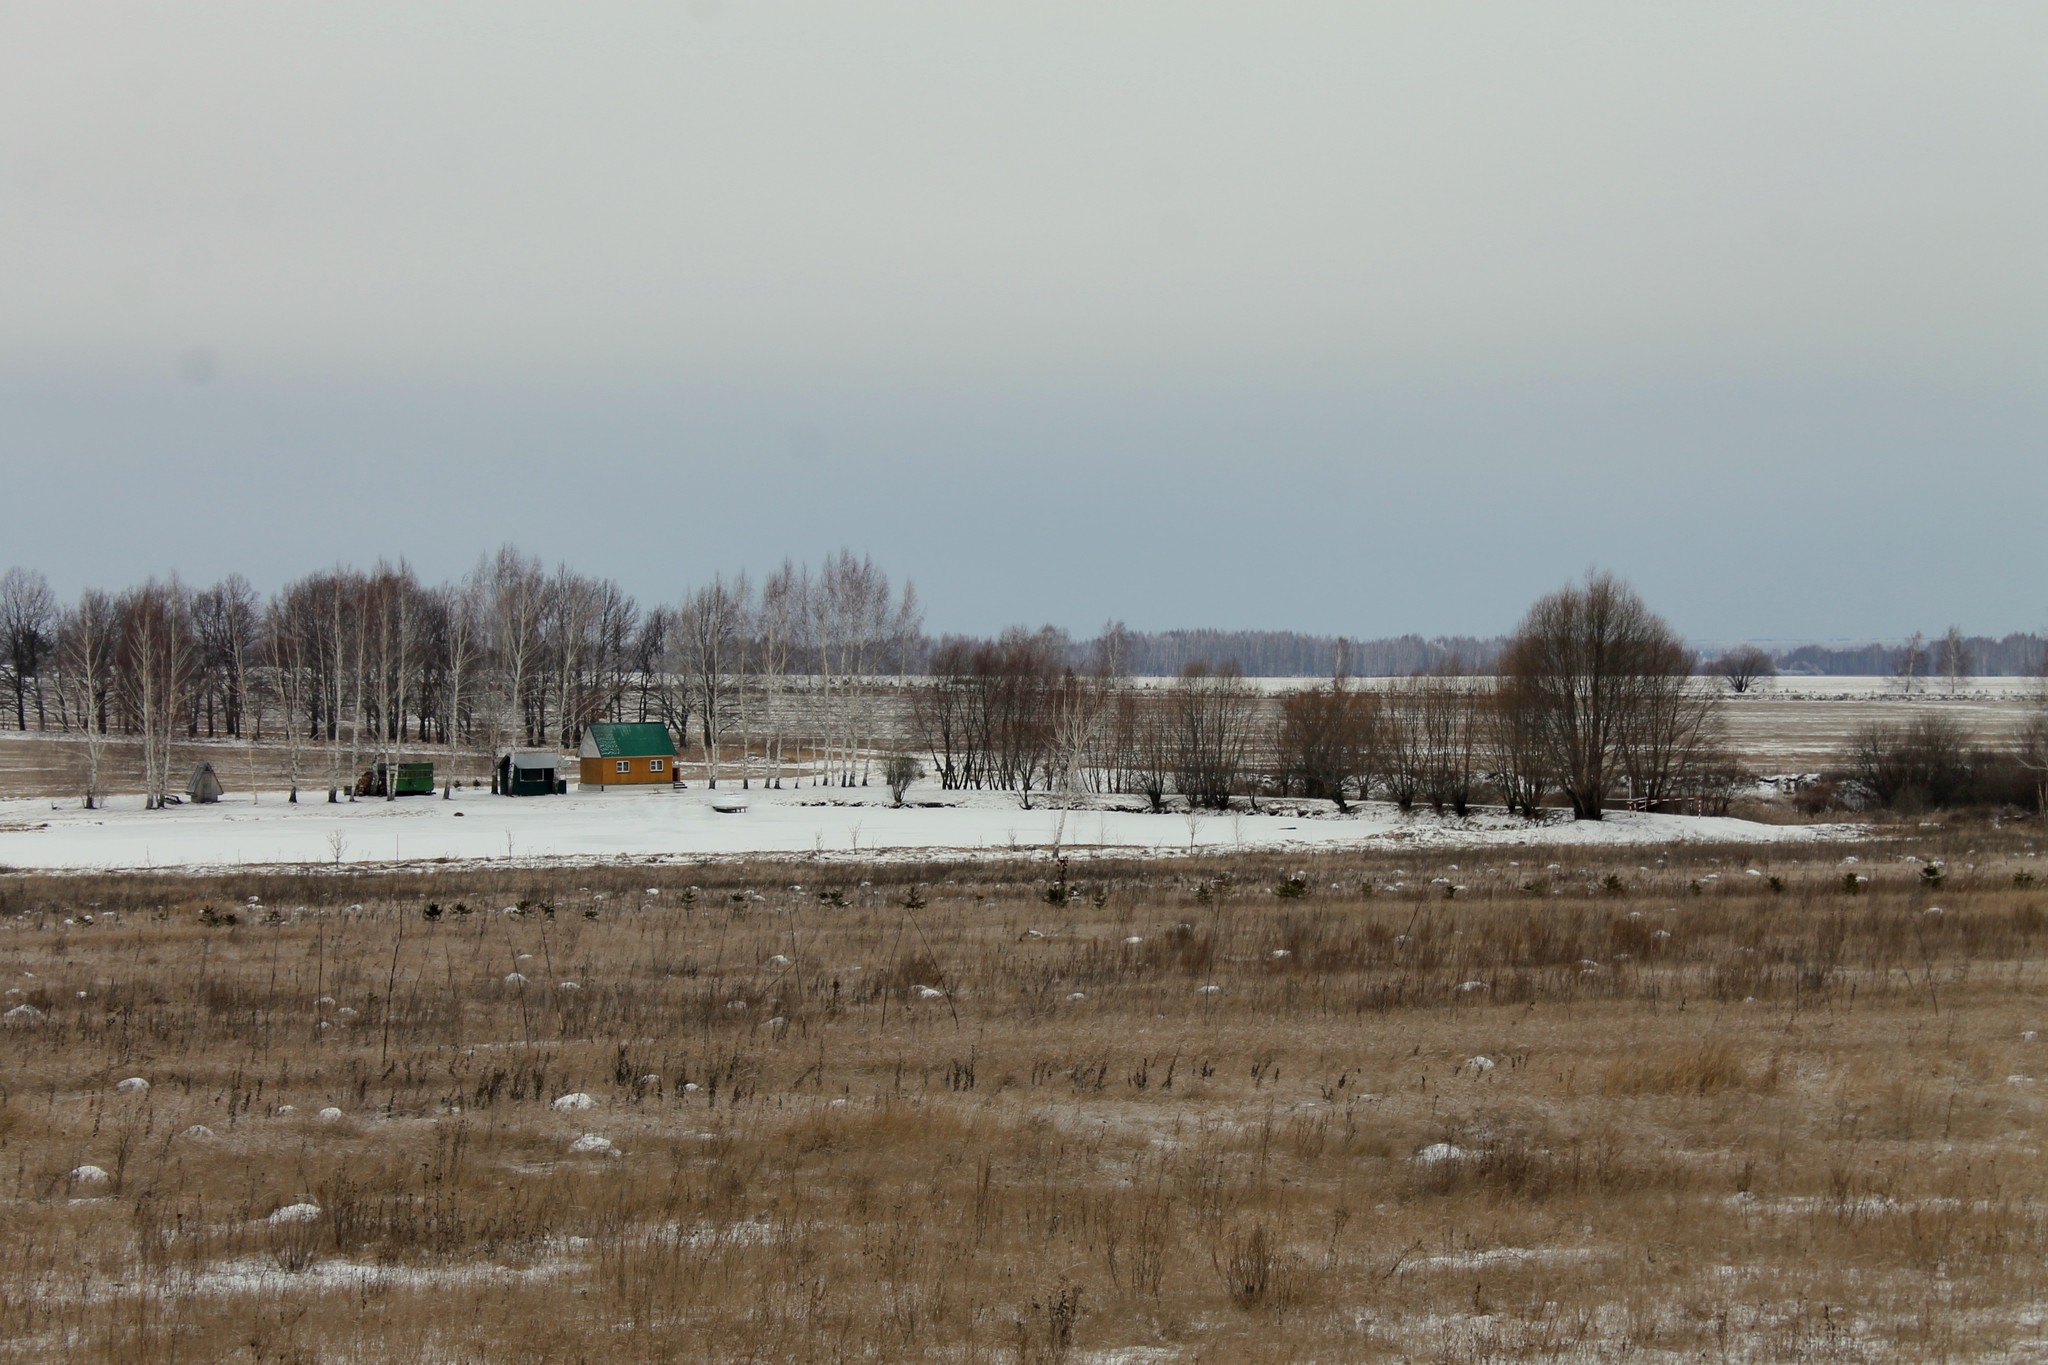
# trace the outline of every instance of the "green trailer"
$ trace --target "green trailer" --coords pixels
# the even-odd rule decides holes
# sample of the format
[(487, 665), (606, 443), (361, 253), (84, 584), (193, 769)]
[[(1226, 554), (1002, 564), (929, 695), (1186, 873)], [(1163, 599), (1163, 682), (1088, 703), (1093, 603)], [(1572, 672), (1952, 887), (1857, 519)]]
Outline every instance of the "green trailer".
[(387, 765), (379, 762), (368, 776), (373, 780), (369, 795), (382, 796), (432, 795), (435, 790), (434, 765), (430, 762), (403, 762), (396, 765), (396, 775), (387, 788)]

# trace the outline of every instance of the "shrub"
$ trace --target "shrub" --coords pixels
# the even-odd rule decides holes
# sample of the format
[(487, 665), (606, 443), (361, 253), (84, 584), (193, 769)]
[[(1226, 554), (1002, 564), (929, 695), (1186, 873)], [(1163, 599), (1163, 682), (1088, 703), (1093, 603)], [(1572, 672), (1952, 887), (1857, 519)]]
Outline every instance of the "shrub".
[(921, 765), (912, 755), (898, 754), (890, 757), (884, 766), (884, 778), (891, 794), (893, 804), (899, 807), (903, 805), (906, 792), (910, 785), (925, 775)]
[(1881, 721), (1868, 724), (1853, 735), (1843, 755), (1848, 775), (1881, 806), (1906, 811), (1960, 804), (1971, 798), (1971, 774), (1964, 729), (1953, 717), (1934, 713), (1916, 716), (1903, 726)]

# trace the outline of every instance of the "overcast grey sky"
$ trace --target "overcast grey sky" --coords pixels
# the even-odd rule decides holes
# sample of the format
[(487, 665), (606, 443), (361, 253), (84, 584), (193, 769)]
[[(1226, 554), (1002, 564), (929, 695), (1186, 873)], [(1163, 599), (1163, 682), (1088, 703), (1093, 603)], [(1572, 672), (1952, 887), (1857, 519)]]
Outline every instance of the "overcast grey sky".
[(1895, 635), (1950, 622), (1993, 633), (2048, 621), (2048, 7), (2006, 4), (923, 4), (375, 4), (0, 5), (0, 562), (40, 566), (63, 592), (174, 570), (201, 583), (239, 569), (266, 588), (321, 565), (401, 554), (438, 579), (506, 539), (663, 598), (710, 574), (853, 546), (919, 583), (934, 630), (1009, 623), (1272, 626), (1367, 634), (1504, 630), (1533, 596), (1595, 564), (1618, 571), (1695, 638)]

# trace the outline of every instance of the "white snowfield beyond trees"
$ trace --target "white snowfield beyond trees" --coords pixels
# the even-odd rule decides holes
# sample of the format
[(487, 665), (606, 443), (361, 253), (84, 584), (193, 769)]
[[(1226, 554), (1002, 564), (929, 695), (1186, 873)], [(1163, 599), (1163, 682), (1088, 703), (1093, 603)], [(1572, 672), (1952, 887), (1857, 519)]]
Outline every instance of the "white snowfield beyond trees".
[(1368, 802), (1341, 816), (1314, 803), (1279, 803), (1259, 812), (1149, 813), (1134, 800), (1085, 799), (1070, 809), (1023, 809), (1014, 793), (945, 791), (928, 780), (911, 787), (904, 808), (892, 807), (886, 788), (754, 790), (745, 814), (714, 812), (712, 790), (661, 788), (515, 800), (468, 789), (448, 798), (288, 804), (283, 793), (230, 794), (218, 804), (145, 811), (142, 796), (114, 797), (96, 811), (43, 799), (0, 802), (0, 869), (62, 871), (407, 865), (434, 863), (517, 865), (630, 859), (676, 863), (765, 855), (848, 858), (998, 857), (1060, 849), (1076, 855), (1147, 856), (1256, 850), (1737, 842), (1804, 842), (1856, 836), (1854, 826), (1762, 824), (1741, 819), (1612, 811), (1600, 822), (1573, 821), (1568, 811), (1546, 811), (1538, 822), (1483, 808), (1463, 819)]

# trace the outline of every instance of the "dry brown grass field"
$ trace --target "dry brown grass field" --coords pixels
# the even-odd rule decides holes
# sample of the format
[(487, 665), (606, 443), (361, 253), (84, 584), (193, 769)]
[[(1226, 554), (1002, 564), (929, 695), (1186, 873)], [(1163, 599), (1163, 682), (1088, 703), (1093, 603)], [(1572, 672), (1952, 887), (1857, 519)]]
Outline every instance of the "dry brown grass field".
[(2048, 879), (2035, 827), (1956, 822), (1819, 850), (1656, 850), (1076, 865), (1063, 887), (1048, 864), (737, 865), (712, 868), (6, 879), (0, 885), (5, 1067), (0, 1077), (0, 1359), (97, 1362), (252, 1361), (2034, 1359), (2048, 1354), (2038, 1283), (2047, 1247)]

